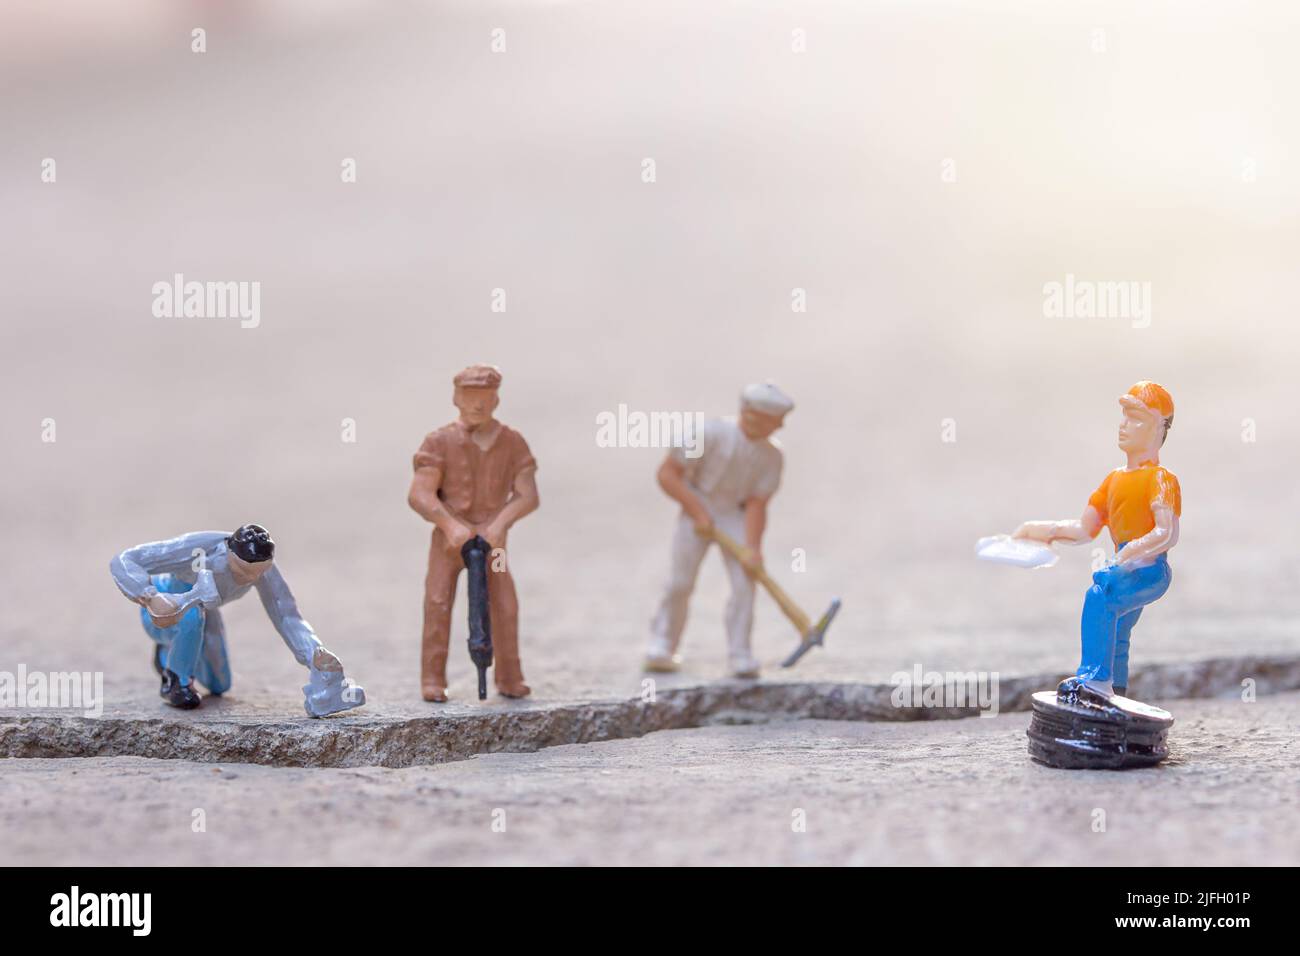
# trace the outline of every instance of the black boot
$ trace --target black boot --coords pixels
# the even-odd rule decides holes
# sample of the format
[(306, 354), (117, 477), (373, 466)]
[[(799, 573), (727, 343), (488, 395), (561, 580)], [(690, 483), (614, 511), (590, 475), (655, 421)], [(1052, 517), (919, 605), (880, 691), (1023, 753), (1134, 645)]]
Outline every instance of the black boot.
[(164, 676), (165, 670), (163, 662), (163, 650), (162, 645), (156, 643), (153, 655), (153, 664), (154, 668), (160, 677)]
[(174, 707), (185, 710), (197, 708), (201, 703), (201, 698), (192, 686), (181, 685), (178, 675), (167, 669), (163, 669), (160, 695), (165, 702)]
[(1101, 707), (1110, 707), (1110, 699), (1103, 694), (1087, 686), (1084, 679), (1076, 676), (1067, 678), (1059, 683), (1057, 690), (1057, 700), (1065, 704)]
[(1114, 688), (1115, 696), (1122, 697), (1127, 697), (1127, 687), (1116, 686)]

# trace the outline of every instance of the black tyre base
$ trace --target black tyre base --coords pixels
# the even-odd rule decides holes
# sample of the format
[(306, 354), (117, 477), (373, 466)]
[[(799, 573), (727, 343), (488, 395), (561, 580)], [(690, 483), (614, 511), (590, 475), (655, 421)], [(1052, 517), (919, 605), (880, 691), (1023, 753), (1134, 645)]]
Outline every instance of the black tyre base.
[(1066, 769), (1122, 769), (1154, 766), (1168, 756), (1167, 734), (1174, 721), (1170, 712), (1123, 697), (1112, 697), (1108, 706), (1084, 704), (1064, 704), (1058, 700), (1055, 691), (1044, 691), (1033, 694), (1028, 750), (1032, 760), (1051, 767)]

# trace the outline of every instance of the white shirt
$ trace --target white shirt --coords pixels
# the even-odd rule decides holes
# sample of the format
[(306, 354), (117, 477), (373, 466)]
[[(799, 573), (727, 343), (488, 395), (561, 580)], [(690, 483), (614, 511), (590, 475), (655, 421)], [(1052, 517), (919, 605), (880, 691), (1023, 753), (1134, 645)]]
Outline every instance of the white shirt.
[(683, 448), (675, 448), (672, 453), (675, 459), (684, 466), (686, 480), (713, 510), (728, 510), (742, 507), (749, 498), (768, 498), (779, 488), (784, 456), (774, 438), (751, 440), (741, 431), (736, 417), (706, 420), (702, 434), (702, 453), (696, 458), (687, 458)]

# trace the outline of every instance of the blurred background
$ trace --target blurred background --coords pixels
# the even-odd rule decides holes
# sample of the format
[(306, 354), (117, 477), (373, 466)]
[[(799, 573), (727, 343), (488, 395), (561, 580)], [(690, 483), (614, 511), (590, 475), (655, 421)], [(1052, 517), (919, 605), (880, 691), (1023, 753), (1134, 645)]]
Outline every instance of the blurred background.
[[(674, 511), (653, 482), (660, 450), (597, 448), (596, 415), (619, 408), (731, 414), (745, 382), (772, 377), (799, 403), (781, 435), (787, 463), (766, 539), (768, 568), (812, 614), (842, 595), (843, 615), (795, 676), (874, 680), (914, 667), (1065, 673), (1077, 663), (1078, 615), (1093, 556), (1083, 547), (1039, 573), (976, 563), (974, 540), (1032, 518), (1076, 517), (1118, 455), (1116, 397), (1140, 378), (1165, 383), (1178, 407), (1162, 462), (1180, 477), (1185, 509), (1172, 589), (1135, 630), (1132, 663), (1300, 650), (1300, 580), (1291, 551), (1297, 509), (1300, 203), (1299, 8), (1284, 2), (517, 2), (8, 2), (0, 15), (0, 227), (4, 569), (0, 670), (105, 670), (109, 708), (158, 707), (148, 640), (106, 571), (119, 549), (192, 530), (264, 523), (302, 610), (383, 712), (420, 712), (417, 659), (428, 526), (406, 507), (411, 457), (425, 433), (453, 419), (450, 377), (469, 362), (490, 361), (504, 370), (500, 419), (522, 431), (538, 459), (542, 507), (511, 533), (511, 560), (521, 596), (523, 665), (538, 700), (637, 693), (648, 621), (665, 578)], [(296, 715), (302, 674), (252, 599), (225, 610), (236, 683), (225, 707), (260, 704)], [(261, 322), (154, 316), (152, 285), (179, 273), (189, 280), (260, 282)], [(1076, 280), (1151, 283), (1150, 320), (1045, 317), (1044, 285)], [(686, 637), (686, 683), (723, 674), (725, 577), (715, 556), (705, 564)], [(797, 640), (773, 603), (760, 594), (754, 645), (770, 670)], [(451, 669), (455, 706), (473, 706), (461, 585)], [(807, 572), (790, 570), (794, 548), (807, 551)]]

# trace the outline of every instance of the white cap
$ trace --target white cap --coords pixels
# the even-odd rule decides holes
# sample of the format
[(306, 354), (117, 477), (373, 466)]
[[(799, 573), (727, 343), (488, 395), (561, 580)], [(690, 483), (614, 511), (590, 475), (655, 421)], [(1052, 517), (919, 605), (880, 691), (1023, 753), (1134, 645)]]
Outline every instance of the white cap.
[(751, 384), (745, 387), (741, 394), (741, 401), (743, 405), (765, 414), (780, 416), (786, 414), (794, 408), (794, 401), (770, 381), (761, 383)]

